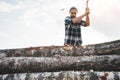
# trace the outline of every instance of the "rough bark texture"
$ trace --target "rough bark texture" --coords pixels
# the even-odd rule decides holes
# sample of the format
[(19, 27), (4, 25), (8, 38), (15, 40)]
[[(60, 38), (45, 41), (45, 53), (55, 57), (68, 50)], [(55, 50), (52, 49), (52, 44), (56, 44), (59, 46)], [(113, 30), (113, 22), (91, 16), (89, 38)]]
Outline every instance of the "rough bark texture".
[(41, 58), (35, 57), (18, 57), (16, 58), (14, 57), (1, 59), (0, 62), (0, 74), (14, 73), (18, 73), (33, 72), (44, 72), (49, 71), (47, 72), (52, 71), (50, 72), (57, 71), (66, 71), (73, 70), (77, 71), (78, 69), (78, 71), (83, 70), (88, 70), (92, 69), (96, 71), (120, 71), (120, 56), (112, 55), (113, 56), (107, 55), (105, 56), (89, 56), (73, 57), (59, 57), (61, 56), (55, 57), (39, 57)]
[[(117, 71), (119, 76), (120, 76), (120, 40), (116, 40), (116, 41), (109, 42), (97, 44), (89, 45), (87, 45), (84, 47), (81, 46), (77, 48), (72, 48), (72, 50), (66, 50), (65, 51), (64, 46), (57, 46), (37, 47), (33, 47), (17, 49), (12, 49), (0, 50), (0, 80), (98, 80), (99, 75), (99, 71), (112, 71), (112, 74)], [(94, 74), (91, 72), (83, 72), (84, 71), (88, 70), (87, 71), (91, 70), (98, 71), (98, 72)], [(107, 80), (114, 80), (114, 78), (111, 78)], [(74, 71), (76, 71), (78, 72), (74, 72), (73, 71)], [(79, 72), (78, 71), (82, 71), (82, 72)], [(70, 70), (73, 70), (72, 72)]]
[(55, 55), (70, 56), (76, 56), (91, 55), (109, 55), (113, 54), (120, 55), (120, 40), (116, 40), (116, 41), (109, 42), (98, 44), (91, 45), (87, 45), (84, 47), (81, 46), (77, 48), (73, 48), (73, 49), (69, 51), (65, 50), (64, 49), (63, 47), (65, 46), (56, 46), (40, 47), (34, 47), (19, 49), (14, 49), (0, 50), (0, 58), (7, 57), (26, 57), (24, 56), (29, 57), (51, 57)]
[[(28, 73), (16, 74), (12, 74), (0, 75), (0, 80), (98, 80), (100, 76), (103, 76), (104, 72), (98, 72), (84, 71), (79, 72), (78, 70), (77, 72), (71, 71), (63, 71), (65, 72), (62, 71), (60, 72), (51, 72), (37, 73)], [(115, 77), (115, 76), (113, 72), (108, 72), (109, 76), (108, 75), (108, 80), (116, 80), (114, 79)], [(120, 74), (120, 72), (114, 72), (117, 73), (118, 77)]]

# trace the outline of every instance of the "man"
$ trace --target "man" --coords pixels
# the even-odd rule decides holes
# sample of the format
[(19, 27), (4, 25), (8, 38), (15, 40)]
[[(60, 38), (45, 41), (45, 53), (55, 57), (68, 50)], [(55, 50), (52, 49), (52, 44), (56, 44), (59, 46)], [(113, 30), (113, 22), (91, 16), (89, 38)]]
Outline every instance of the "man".
[[(65, 19), (65, 36), (64, 45), (67, 46), (65, 45), (70, 46), (80, 46), (82, 44), (81, 33), (81, 26), (82, 26), (86, 27), (90, 25), (89, 15), (90, 11), (88, 7), (86, 9), (85, 13), (82, 15), (77, 17), (76, 14), (77, 16), (78, 11), (76, 7), (71, 7), (69, 11), (70, 15), (71, 16), (67, 16)], [(85, 17), (86, 17), (86, 20), (85, 21), (81, 20)]]

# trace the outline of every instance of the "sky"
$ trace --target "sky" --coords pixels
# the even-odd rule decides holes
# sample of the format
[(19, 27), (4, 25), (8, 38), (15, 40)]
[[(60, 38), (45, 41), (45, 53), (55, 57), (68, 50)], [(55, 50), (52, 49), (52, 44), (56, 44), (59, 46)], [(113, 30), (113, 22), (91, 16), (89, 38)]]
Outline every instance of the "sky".
[[(25, 47), (44, 46), (49, 46), (53, 45), (57, 46), (65, 44), (64, 43), (65, 31), (64, 22), (64, 18), (69, 15), (69, 8), (73, 6), (77, 7), (79, 12), (77, 16), (84, 14), (86, 6), (86, 0), (0, 0), (0, 49), (22, 48)], [(89, 27), (81, 27), (82, 29), (82, 33), (83, 45), (94, 44), (106, 42), (120, 39), (120, 13), (120, 5), (119, 7), (120, 0), (89, 0), (90, 16), (90, 22), (91, 22)]]

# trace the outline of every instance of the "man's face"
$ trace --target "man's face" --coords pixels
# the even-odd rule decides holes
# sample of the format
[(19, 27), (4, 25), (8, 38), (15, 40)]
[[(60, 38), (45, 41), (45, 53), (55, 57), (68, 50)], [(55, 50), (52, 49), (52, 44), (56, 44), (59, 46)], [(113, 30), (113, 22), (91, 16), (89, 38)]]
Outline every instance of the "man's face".
[(74, 9), (70, 11), (70, 16), (72, 17), (76, 17), (77, 12), (78, 11)]

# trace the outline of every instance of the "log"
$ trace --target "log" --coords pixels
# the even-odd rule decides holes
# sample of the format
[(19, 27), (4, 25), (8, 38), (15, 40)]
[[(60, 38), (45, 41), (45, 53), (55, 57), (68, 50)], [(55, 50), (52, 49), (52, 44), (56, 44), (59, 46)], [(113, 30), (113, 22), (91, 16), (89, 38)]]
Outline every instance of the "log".
[(71, 57), (58, 56), (54, 57), (9, 57), (1, 59), (0, 60), (0, 74), (6, 74), (17, 73), (34, 72), (47, 72), (62, 71), (66, 71), (73, 70), (77, 71), (78, 69), (78, 71), (83, 70), (88, 70), (92, 69), (96, 71), (120, 71), (120, 56), (114, 55), (106, 55), (102, 56), (87, 56)]
[[(61, 71), (59, 72), (51, 72), (37, 73), (25, 73), (11, 74), (6, 74), (0, 75), (0, 80), (85, 80), (85, 78), (88, 78), (88, 80), (98, 80), (100, 76), (103, 76), (104, 74), (104, 72), (96, 72), (92, 71), (94, 72), (88, 71)], [(115, 74), (113, 73), (116, 73), (118, 77), (120, 74), (120, 72), (106, 72), (109, 74), (108, 79), (109, 80), (114, 80)]]
[(52, 57), (56, 55), (69, 56), (76, 56), (91, 55), (114, 55), (112, 54), (120, 55), (120, 40), (116, 40), (116, 41), (109, 42), (97, 44), (88, 45), (77, 47), (79, 48), (74, 48), (74, 47), (70, 50), (65, 50), (64, 47), (66, 46), (48, 46), (44, 47), (46, 46), (42, 47), (44, 46), (38, 47), (31, 47), (27, 48), (15, 49), (10, 49), (0, 50), (0, 58), (9, 57)]

